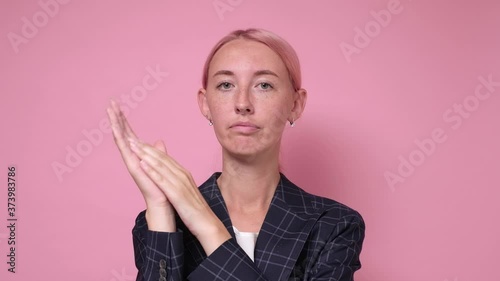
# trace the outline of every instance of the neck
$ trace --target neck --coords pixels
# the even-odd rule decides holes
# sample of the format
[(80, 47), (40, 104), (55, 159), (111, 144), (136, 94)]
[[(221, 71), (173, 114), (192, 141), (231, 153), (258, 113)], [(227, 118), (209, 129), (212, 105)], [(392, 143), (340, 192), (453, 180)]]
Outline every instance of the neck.
[(266, 154), (259, 157), (252, 157), (252, 159), (243, 159), (234, 157), (224, 150), (223, 155), (223, 164), (222, 173), (217, 181), (220, 189), (228, 208), (239, 211), (249, 212), (253, 212), (261, 210), (267, 210), (275, 191), (280, 178), (278, 156), (279, 151)]

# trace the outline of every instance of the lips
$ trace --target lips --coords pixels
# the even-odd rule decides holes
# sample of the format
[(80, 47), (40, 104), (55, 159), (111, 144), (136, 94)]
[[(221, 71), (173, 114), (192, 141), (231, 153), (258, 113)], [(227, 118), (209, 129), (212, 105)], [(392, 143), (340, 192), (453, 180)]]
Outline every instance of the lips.
[(231, 128), (238, 127), (246, 127), (258, 129), (260, 128), (256, 125), (250, 122), (238, 122), (233, 124), (229, 127)]
[(259, 130), (261, 128), (256, 125), (250, 122), (236, 122), (230, 126), (230, 129), (239, 133), (244, 134), (250, 134), (255, 132)]

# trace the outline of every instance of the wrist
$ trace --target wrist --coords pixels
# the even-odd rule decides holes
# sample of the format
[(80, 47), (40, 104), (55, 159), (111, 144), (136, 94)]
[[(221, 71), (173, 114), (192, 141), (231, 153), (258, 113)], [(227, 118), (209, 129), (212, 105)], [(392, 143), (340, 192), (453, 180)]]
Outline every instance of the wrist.
[(222, 223), (221, 224), (211, 227), (205, 231), (201, 232), (201, 234), (195, 236), (199, 240), (207, 256), (211, 254), (225, 242), (233, 237), (231, 235)]
[(153, 231), (164, 232), (176, 232), (175, 214), (164, 208), (156, 208), (148, 207), (146, 210), (145, 216), (149, 230)]

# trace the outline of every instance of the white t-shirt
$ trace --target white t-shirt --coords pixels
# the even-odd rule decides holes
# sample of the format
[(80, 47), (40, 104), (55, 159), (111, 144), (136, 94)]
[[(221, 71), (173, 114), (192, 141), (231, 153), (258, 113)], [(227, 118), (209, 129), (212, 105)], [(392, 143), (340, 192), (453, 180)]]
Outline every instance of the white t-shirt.
[(254, 260), (254, 251), (258, 233), (250, 232), (241, 232), (236, 229), (237, 228), (233, 226), (233, 230), (234, 230), (237, 242), (240, 246), (246, 253), (251, 259), (253, 262)]

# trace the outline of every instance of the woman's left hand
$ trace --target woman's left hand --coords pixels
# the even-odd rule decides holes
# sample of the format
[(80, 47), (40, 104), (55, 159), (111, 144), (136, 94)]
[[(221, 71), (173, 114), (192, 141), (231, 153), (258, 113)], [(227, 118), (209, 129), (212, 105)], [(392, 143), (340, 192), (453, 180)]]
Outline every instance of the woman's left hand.
[(208, 256), (223, 243), (232, 237), (231, 236), (224, 225), (213, 212), (200, 192), (193, 179), (191, 174), (179, 164), (168, 154), (148, 144), (133, 139), (129, 139), (131, 149), (141, 161), (141, 166), (144, 171), (151, 179), (164, 193), (186, 226), (191, 232), (200, 242)]

